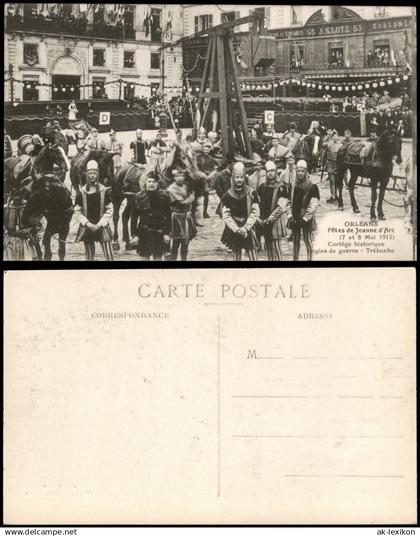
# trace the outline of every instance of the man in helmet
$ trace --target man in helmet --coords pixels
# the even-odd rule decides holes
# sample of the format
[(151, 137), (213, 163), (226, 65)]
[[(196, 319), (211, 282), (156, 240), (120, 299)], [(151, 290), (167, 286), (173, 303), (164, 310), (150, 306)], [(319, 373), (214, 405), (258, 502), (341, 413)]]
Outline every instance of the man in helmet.
[(113, 212), (113, 207), (109, 190), (99, 182), (99, 175), (98, 162), (91, 160), (87, 163), (86, 172), (86, 184), (79, 189), (76, 194), (74, 212), (76, 217), (80, 224), (77, 236), (75, 241), (83, 241), (85, 246), (86, 260), (90, 261), (94, 260), (95, 254), (95, 241), (101, 244), (105, 259), (109, 261), (113, 260), (113, 256), (111, 243), (112, 237), (111, 229), (109, 224), (112, 218)]
[(254, 228), (260, 214), (257, 194), (245, 184), (245, 169), (243, 163), (237, 162), (233, 167), (231, 181), (231, 187), (224, 195), (222, 199), (222, 217), (225, 224), (225, 228), (221, 240), (224, 244), (232, 250), (234, 261), (241, 261), (243, 248), (247, 253), (249, 260), (254, 261), (258, 260), (256, 250), (258, 243)]
[(299, 260), (300, 244), (302, 232), (307, 252), (307, 260), (311, 261), (313, 257), (313, 231), (316, 230), (316, 223), (315, 214), (319, 203), (320, 197), (319, 191), (317, 186), (311, 182), (308, 172), (308, 166), (306, 160), (298, 160), (296, 167), (296, 179), (291, 190), (291, 199), (288, 226), (291, 228), (293, 237), (293, 260)]

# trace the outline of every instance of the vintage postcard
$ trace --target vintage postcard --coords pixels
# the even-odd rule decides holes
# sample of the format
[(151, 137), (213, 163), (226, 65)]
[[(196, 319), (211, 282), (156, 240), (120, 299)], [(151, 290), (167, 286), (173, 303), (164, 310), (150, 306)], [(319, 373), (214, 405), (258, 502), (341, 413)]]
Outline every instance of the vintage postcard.
[(263, 269), (164, 270), (16, 271), (5, 273), (4, 520), (9, 524), (409, 524), (417, 522), (416, 441), (415, 272), (412, 268), (306, 269)]
[(416, 259), (417, 201), (416, 59), (417, 55), (416, 6), (261, 5), (191, 4), (6, 3), (5, 8), (4, 58), (5, 128), (4, 134), (5, 216), (3, 257), (8, 261), (180, 261), (343, 261), (410, 261)]

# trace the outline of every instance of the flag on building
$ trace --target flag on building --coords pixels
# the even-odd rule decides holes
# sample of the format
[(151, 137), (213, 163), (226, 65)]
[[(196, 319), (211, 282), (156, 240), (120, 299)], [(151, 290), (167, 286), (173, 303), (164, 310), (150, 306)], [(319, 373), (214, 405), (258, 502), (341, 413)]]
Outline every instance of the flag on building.
[(394, 49), (391, 46), (390, 53), (390, 62), (393, 67), (396, 67), (396, 61)]
[(168, 40), (172, 40), (172, 11), (169, 11), (168, 13), (168, 17), (164, 34), (166, 39)]

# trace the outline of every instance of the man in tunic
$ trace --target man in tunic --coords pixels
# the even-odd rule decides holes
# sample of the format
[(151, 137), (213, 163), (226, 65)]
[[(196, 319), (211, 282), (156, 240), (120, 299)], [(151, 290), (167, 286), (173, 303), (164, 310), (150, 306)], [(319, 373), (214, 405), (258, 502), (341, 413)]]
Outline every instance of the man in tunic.
[(189, 242), (195, 237), (197, 233), (195, 225), (191, 214), (192, 206), (195, 197), (193, 192), (188, 187), (185, 181), (185, 169), (174, 168), (173, 173), (174, 181), (167, 189), (170, 201), (171, 219), (171, 235), (172, 239), (171, 256), (171, 260), (176, 261), (179, 248), (181, 255), (181, 260), (186, 262), (187, 258)]
[(109, 224), (112, 218), (113, 212), (113, 207), (109, 190), (99, 182), (99, 174), (98, 163), (92, 159), (87, 163), (86, 170), (86, 184), (79, 189), (76, 194), (74, 213), (80, 225), (76, 239), (76, 241), (83, 241), (85, 246), (86, 260), (93, 261), (95, 257), (95, 242), (100, 242), (102, 249), (106, 261), (113, 261), (113, 256), (111, 244), (112, 234)]
[[(342, 146), (337, 131), (334, 130), (329, 141), (325, 144), (326, 154), (326, 169), (328, 174), (330, 186), (330, 197), (327, 201), (327, 203), (335, 203), (337, 200), (339, 209), (343, 209), (342, 187), (344, 187), (341, 180), (337, 186), (336, 178), (337, 176), (337, 155), (339, 150)], [(340, 188), (336, 189), (338, 185)]]
[(84, 147), (87, 149), (102, 150), (103, 150), (105, 146), (103, 140), (100, 139), (99, 136), (98, 130), (95, 128), (93, 128), (91, 133), (86, 139)]
[(198, 154), (196, 159), (197, 167), (199, 171), (205, 174), (205, 179), (203, 195), (203, 218), (210, 218), (210, 215), (208, 214), (209, 196), (210, 189), (215, 185), (211, 183), (213, 183), (216, 172), (217, 162), (210, 154), (212, 147), (212, 143), (208, 140), (203, 143), (203, 152)]
[(242, 260), (242, 250), (244, 249), (247, 253), (249, 260), (254, 261), (258, 260), (256, 253), (256, 248), (258, 244), (254, 228), (260, 213), (257, 194), (245, 185), (245, 169), (242, 163), (238, 162), (233, 167), (231, 187), (224, 195), (222, 201), (223, 206), (222, 213), (222, 217), (225, 224), (225, 228), (222, 237), (222, 242), (232, 250), (234, 260), (238, 261)]
[(122, 154), (123, 144), (117, 140), (115, 131), (112, 129), (109, 135), (109, 139), (105, 143), (105, 149), (113, 156), (114, 166), (114, 170), (115, 174), (120, 170), (122, 166), (122, 162), (121, 158)]
[(268, 260), (273, 261), (278, 261), (282, 260), (282, 256), (280, 240), (287, 236), (288, 202), (286, 184), (276, 182), (277, 169), (273, 162), (268, 161), (265, 166), (267, 174), (266, 177), (266, 182), (260, 185), (257, 191), (259, 199), (260, 213), (257, 229), (260, 236), (263, 236), (266, 245)]
[(288, 141), (287, 147), (291, 152), (296, 142), (300, 137), (301, 135), (297, 131), (297, 126), (295, 122), (291, 122), (289, 125), (289, 129), (285, 132), (283, 137)]
[(152, 172), (147, 176), (145, 184), (145, 189), (136, 194), (134, 201), (134, 205), (136, 212), (139, 217), (139, 223), (137, 231), (139, 240), (138, 245), (138, 252), (140, 259), (145, 261), (150, 259), (162, 261), (164, 258), (165, 251), (169, 248), (171, 227), (170, 200), (167, 192), (159, 188), (159, 183), (157, 175)]
[(268, 153), (269, 159), (273, 161), (278, 166), (285, 168), (285, 159), (293, 155), (291, 151), (287, 147), (280, 145), (279, 140), (277, 135), (274, 135), (272, 141), (272, 146)]
[(151, 162), (156, 164), (155, 165), (159, 167), (163, 166), (167, 153), (171, 151), (167, 144), (162, 138), (162, 132), (163, 131), (159, 130), (156, 135), (156, 139), (151, 142), (150, 148)]
[(136, 133), (136, 139), (130, 143), (130, 149), (132, 149), (134, 154), (133, 161), (135, 163), (144, 165), (146, 162), (146, 156), (147, 142), (143, 140), (142, 135), (142, 130), (137, 128)]
[(307, 165), (306, 160), (298, 160), (296, 167), (296, 180), (291, 191), (291, 199), (288, 225), (291, 228), (293, 236), (293, 258), (295, 261), (299, 260), (300, 244), (302, 232), (307, 252), (307, 258), (310, 262), (313, 257), (313, 233), (316, 229), (316, 223), (315, 214), (319, 203), (320, 197), (318, 187), (312, 183), (308, 174)]
[(283, 183), (287, 186), (287, 191), (290, 193), (292, 186), (296, 179), (296, 172), (295, 159), (293, 155), (287, 158), (286, 168), (281, 173), (279, 178), (279, 182)]

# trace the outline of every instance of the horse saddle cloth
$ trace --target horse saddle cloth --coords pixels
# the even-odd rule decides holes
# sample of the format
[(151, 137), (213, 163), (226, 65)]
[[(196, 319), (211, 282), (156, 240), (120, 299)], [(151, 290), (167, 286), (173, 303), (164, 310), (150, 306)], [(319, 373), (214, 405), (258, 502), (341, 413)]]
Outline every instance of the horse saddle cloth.
[(20, 176), (25, 175), (25, 176), (30, 174), (31, 161), (31, 157), (28, 155), (20, 155), (20, 160), (16, 165), (14, 169), (14, 178), (16, 179)]
[(359, 162), (364, 159), (366, 151), (366, 146), (361, 142), (352, 142), (348, 148), (346, 156), (346, 160), (349, 162), (357, 163), (361, 163)]

